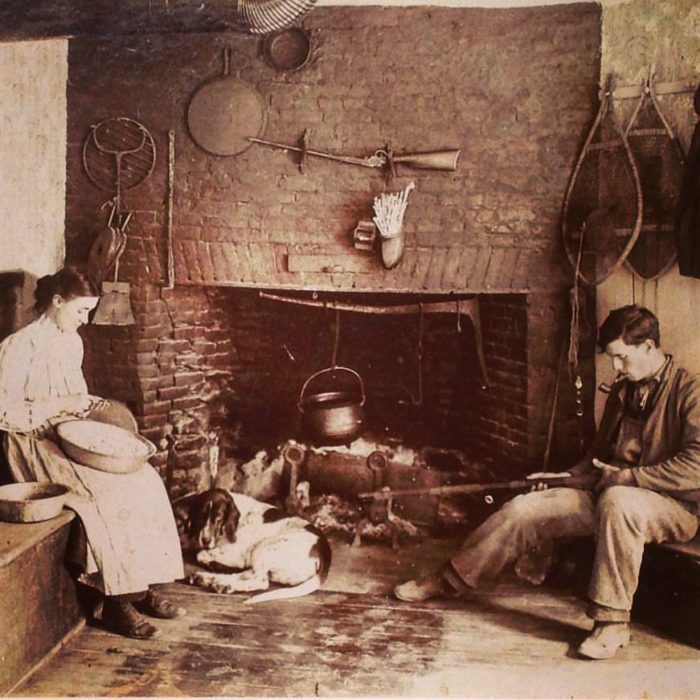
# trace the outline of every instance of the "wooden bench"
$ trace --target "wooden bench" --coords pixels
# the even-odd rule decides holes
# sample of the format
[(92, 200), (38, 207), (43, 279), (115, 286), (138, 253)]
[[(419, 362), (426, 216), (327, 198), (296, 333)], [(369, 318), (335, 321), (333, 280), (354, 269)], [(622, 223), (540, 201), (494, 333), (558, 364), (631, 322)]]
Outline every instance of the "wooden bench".
[(9, 692), (44, 659), (56, 649), (83, 624), (84, 616), (78, 600), (75, 583), (65, 567), (64, 558), (71, 524), (75, 517), (73, 511), (65, 510), (57, 517), (45, 522), (21, 524), (0, 522), (0, 681), (0, 695)]
[(674, 638), (700, 648), (700, 533), (693, 540), (687, 543), (669, 543), (648, 545), (645, 550), (640, 573), (639, 586), (635, 598), (633, 610), (633, 619), (648, 625)]

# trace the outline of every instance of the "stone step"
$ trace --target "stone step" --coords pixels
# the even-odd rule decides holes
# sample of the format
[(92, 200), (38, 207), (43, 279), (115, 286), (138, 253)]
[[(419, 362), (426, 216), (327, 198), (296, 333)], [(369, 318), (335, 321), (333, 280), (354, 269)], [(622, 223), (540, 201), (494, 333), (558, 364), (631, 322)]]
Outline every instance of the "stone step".
[(72, 511), (64, 510), (58, 517), (44, 522), (21, 524), (0, 522), (0, 652), (0, 695), (9, 692), (83, 622), (84, 618), (77, 596), (75, 583), (65, 567), (64, 558), (71, 523), (76, 516)]

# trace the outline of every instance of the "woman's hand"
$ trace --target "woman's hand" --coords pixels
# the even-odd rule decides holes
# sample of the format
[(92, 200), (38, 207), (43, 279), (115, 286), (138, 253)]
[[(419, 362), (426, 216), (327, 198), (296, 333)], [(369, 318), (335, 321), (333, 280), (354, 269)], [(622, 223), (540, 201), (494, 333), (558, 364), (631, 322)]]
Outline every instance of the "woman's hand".
[(90, 407), (90, 411), (95, 410), (102, 410), (106, 408), (109, 404), (109, 400), (95, 395), (88, 395), (92, 403)]
[(58, 398), (57, 400), (58, 415), (63, 416), (84, 417), (92, 410), (105, 401), (99, 397), (86, 394), (73, 394)]

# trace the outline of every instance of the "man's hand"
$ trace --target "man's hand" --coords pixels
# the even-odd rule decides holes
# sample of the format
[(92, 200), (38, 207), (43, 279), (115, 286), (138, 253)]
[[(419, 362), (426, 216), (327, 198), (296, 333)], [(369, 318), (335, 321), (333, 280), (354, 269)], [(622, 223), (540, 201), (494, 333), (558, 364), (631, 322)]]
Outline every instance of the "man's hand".
[[(571, 476), (570, 472), (538, 472), (527, 475), (525, 479), (536, 481), (544, 479), (563, 478)], [(531, 487), (530, 491), (540, 491), (545, 490), (550, 487), (547, 483), (540, 481)]]
[(603, 462), (593, 457), (592, 465), (601, 471), (601, 476), (595, 487), (596, 494), (610, 487), (619, 485), (626, 486), (633, 486), (635, 483), (630, 469), (624, 469)]

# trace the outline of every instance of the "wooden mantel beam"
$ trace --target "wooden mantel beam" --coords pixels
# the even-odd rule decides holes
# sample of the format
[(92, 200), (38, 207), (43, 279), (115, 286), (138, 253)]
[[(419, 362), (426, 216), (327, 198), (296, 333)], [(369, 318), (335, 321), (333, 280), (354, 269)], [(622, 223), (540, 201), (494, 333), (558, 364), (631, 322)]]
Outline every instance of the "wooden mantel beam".
[(68, 37), (103, 37), (153, 34), (244, 31), (236, 10), (236, 0), (0, 0), (0, 41), (13, 41)]

